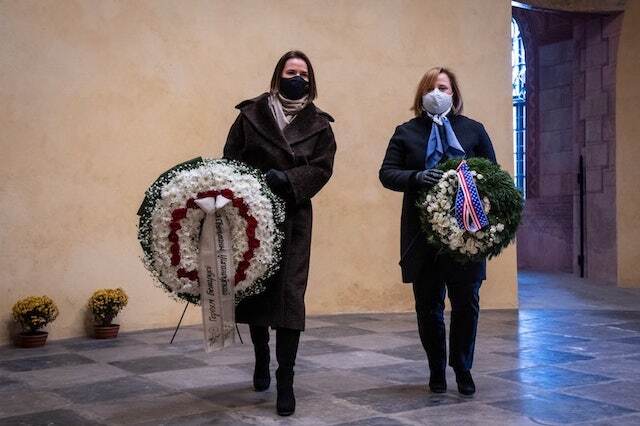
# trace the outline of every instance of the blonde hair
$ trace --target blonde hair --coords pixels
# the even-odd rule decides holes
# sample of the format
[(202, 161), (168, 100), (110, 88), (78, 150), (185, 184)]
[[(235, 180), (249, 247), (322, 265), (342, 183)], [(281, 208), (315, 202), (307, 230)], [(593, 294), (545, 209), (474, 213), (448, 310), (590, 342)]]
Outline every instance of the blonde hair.
[(463, 101), (460, 92), (455, 74), (450, 70), (444, 67), (435, 67), (428, 70), (423, 76), (419, 83), (416, 91), (413, 105), (411, 109), (417, 117), (423, 114), (422, 97), (425, 93), (432, 91), (435, 87), (438, 76), (442, 73), (446, 74), (450, 78), (452, 92), (453, 102), (452, 110), (454, 114), (461, 114), (463, 109)]

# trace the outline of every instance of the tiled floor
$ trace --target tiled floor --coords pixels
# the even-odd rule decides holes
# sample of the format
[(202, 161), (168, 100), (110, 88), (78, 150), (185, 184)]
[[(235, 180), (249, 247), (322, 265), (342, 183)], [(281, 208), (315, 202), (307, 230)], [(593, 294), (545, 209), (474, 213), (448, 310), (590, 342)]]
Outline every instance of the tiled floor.
[[(91, 425), (95, 424), (202, 425), (206, 424), (397, 425), (518, 425), (555, 424), (640, 425), (640, 291), (595, 285), (566, 276), (521, 273), (521, 311), (482, 311), (473, 373), (479, 390), (473, 398), (463, 398), (456, 392), (453, 372), (449, 370), (449, 392), (440, 396), (427, 391), (427, 361), (418, 341), (414, 314), (370, 314), (311, 317), (302, 339), (296, 371), (297, 414), (285, 420), (275, 415), (275, 390), (257, 393), (251, 389), (252, 351), (249, 343), (209, 355), (202, 350), (201, 331), (196, 327), (182, 328), (174, 345), (168, 345), (172, 330), (126, 333), (111, 341), (80, 339), (49, 342), (45, 348), (26, 350), (9, 347), (0, 348), (0, 425)], [(243, 338), (248, 339), (247, 329), (243, 329)]]

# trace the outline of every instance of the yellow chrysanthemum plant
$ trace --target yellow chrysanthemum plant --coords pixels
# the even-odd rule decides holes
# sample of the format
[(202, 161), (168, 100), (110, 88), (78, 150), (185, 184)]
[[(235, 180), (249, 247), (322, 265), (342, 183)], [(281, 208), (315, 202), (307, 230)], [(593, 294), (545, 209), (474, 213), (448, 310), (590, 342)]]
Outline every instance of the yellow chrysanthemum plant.
[(57, 306), (52, 299), (47, 296), (31, 296), (19, 300), (15, 303), (12, 309), (13, 318), (23, 329), (25, 333), (36, 334), (42, 328), (56, 319), (59, 313)]
[(90, 298), (88, 303), (88, 307), (94, 318), (96, 326), (110, 326), (117, 315), (128, 303), (128, 296), (121, 287), (116, 289), (100, 289), (94, 292)]

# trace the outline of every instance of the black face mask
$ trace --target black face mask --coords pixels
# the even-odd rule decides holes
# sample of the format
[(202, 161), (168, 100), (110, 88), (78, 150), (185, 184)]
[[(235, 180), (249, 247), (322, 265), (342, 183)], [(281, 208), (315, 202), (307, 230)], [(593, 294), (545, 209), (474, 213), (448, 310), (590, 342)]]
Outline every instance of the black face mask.
[(293, 100), (298, 100), (305, 96), (309, 91), (309, 83), (300, 76), (296, 76), (291, 78), (281, 78), (280, 83), (280, 91), (283, 96), (288, 99)]

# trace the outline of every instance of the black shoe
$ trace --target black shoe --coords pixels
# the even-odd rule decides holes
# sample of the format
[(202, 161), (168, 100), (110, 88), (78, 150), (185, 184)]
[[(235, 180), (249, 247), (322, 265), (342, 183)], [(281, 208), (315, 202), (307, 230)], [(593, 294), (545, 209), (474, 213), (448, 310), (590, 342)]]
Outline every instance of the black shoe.
[(429, 386), (430, 390), (434, 393), (445, 393), (447, 389), (447, 385), (445, 372), (444, 371), (436, 373), (431, 372), (429, 382)]
[(283, 416), (290, 416), (295, 412), (296, 402), (293, 387), (293, 371), (282, 373), (280, 369), (276, 372), (277, 382), (277, 402), (276, 406), (278, 415)]
[(253, 380), (253, 384), (255, 391), (260, 392), (267, 390), (270, 386), (271, 381), (269, 367), (268, 362), (266, 366), (259, 366), (257, 363), (254, 370)]
[(473, 395), (476, 391), (476, 387), (471, 375), (470, 371), (463, 371), (459, 372), (456, 372), (456, 381), (458, 386), (458, 390), (462, 395), (469, 396)]

